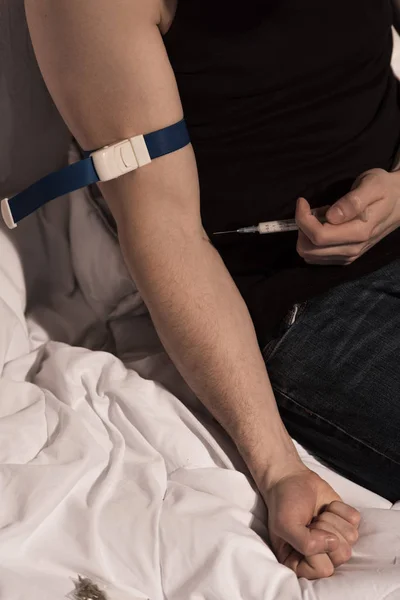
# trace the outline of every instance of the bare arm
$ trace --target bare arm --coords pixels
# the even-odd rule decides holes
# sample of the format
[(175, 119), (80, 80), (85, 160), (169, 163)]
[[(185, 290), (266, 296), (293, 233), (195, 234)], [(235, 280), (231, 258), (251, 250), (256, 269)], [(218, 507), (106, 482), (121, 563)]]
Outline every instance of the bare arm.
[[(198, 178), (193, 150), (190, 146), (101, 187), (117, 222), (120, 242), (128, 266), (148, 307), (163, 344), (189, 385), (232, 437), (249, 466), (258, 484), (280, 477), (289, 465), (297, 464), (299, 460), (293, 445), (281, 421), (248, 311), (221, 259), (206, 237), (201, 224)], [(157, 0), (30, 0), (26, 0), (27, 16), (38, 61), (49, 89), (63, 117), (80, 144), (87, 149), (99, 147), (131, 136), (156, 130), (182, 119), (182, 109), (175, 81), (159, 30), (160, 10)]]
[[(349, 553), (348, 543), (340, 533), (344, 520), (334, 515), (329, 518), (337, 521), (335, 529), (327, 529), (322, 522), (309, 527), (312, 517), (321, 514), (338, 497), (330, 487), (302, 464), (280, 418), (249, 313), (224, 264), (204, 233), (201, 222), (198, 178), (193, 150), (189, 146), (119, 179), (101, 186), (116, 220), (121, 246), (128, 266), (147, 305), (164, 346), (190, 386), (230, 435), (246, 461), (268, 505), (270, 534), (277, 557), (296, 571), (299, 576), (314, 577), (331, 575), (333, 567), (347, 560)], [(138, 134), (150, 132), (182, 119), (182, 110), (176, 84), (159, 31), (160, 15), (158, 0), (25, 0), (29, 25), (39, 64), (50, 91), (63, 117), (82, 147), (88, 149), (98, 147)], [(293, 563), (288, 546), (305, 556)], [(325, 553), (336, 548), (334, 555)]]

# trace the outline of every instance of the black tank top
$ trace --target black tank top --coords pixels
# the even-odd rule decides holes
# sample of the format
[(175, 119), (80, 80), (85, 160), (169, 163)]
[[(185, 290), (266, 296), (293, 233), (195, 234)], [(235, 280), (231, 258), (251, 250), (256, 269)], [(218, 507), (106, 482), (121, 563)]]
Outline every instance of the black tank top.
[(379, 167), (390, 171), (399, 142), (400, 114), (397, 83), (390, 66), (392, 47), (392, 12), (390, 0), (249, 0), (242, 2), (227, 0), (179, 0), (174, 22), (164, 40), (176, 77), (198, 165), (201, 193), (201, 208), (204, 227), (240, 288), (252, 315), (262, 344), (272, 328), (290, 307), (347, 279), (361, 276), (400, 256), (400, 231), (395, 232), (349, 267), (323, 267), (306, 265), (296, 252), (296, 233), (214, 237), (213, 232), (233, 229), (269, 220), (294, 217), (296, 198), (304, 195), (314, 207), (331, 204), (349, 190), (355, 178), (367, 169)]

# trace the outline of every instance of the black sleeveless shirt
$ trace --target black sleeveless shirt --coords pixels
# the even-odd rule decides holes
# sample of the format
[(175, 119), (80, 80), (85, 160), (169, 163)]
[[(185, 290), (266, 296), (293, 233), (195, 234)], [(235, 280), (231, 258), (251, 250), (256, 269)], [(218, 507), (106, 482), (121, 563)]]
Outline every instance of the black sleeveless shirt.
[(392, 12), (390, 0), (249, 0), (242, 2), (227, 0), (179, 0), (174, 22), (165, 38), (166, 48), (175, 73), (198, 165), (200, 182), (202, 219), (205, 228), (243, 294), (254, 321), (262, 345), (289, 308), (348, 279), (361, 276), (400, 256), (400, 230), (393, 233), (349, 267), (307, 265), (296, 253), (296, 233), (212, 236), (217, 231), (234, 229), (263, 221), (294, 217), (296, 198), (304, 195), (314, 207), (331, 204), (348, 192), (355, 178), (370, 167), (390, 170), (400, 139), (400, 114), (397, 81), (390, 67), (392, 48)]

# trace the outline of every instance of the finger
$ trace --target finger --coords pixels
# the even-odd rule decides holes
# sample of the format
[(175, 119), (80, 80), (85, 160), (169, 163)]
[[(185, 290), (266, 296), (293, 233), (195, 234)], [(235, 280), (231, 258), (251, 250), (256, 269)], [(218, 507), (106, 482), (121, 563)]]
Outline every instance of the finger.
[[(358, 528), (345, 519), (338, 515), (325, 510), (323, 513), (314, 519), (312, 524), (310, 526), (316, 523), (319, 524), (321, 529), (325, 529), (329, 525), (335, 528), (335, 531), (333, 533), (341, 535), (346, 541), (348, 543), (353, 546), (357, 541), (359, 536), (358, 532)], [(330, 528), (325, 530), (330, 531)]]
[(387, 227), (387, 223), (383, 222), (375, 231), (368, 241), (361, 243), (356, 243), (344, 245), (321, 247), (314, 246), (308, 239), (303, 232), (299, 231), (297, 246), (297, 251), (307, 264), (324, 265), (349, 265), (366, 253), (371, 248), (387, 235), (388, 235), (396, 228), (392, 226)]
[(305, 261), (308, 265), (312, 265), (317, 267), (319, 266), (324, 267), (322, 266), (343, 267), (350, 266), (356, 259), (348, 259), (350, 260), (332, 258), (330, 259), (323, 259), (316, 257), (314, 258), (310, 258)]
[(297, 203), (296, 216), (296, 222), (299, 228), (316, 247), (338, 246), (345, 244), (349, 244), (366, 242), (370, 239), (375, 228), (379, 222), (377, 214), (366, 223), (358, 219), (343, 224), (339, 226), (327, 222), (322, 224), (317, 217), (313, 215), (309, 204), (304, 198), (300, 198)]
[(339, 544), (339, 539), (337, 535), (319, 528), (312, 529), (302, 524), (296, 524), (290, 523), (289, 525), (282, 528), (276, 532), (278, 536), (282, 538), (301, 554), (306, 556), (310, 556), (323, 553), (332, 552), (338, 548)]
[(381, 179), (376, 172), (365, 174), (358, 179), (350, 192), (337, 201), (327, 212), (326, 217), (331, 224), (341, 224), (350, 221), (355, 218), (362, 216), (369, 206), (384, 196), (385, 189), (382, 185)]
[(316, 579), (327, 578), (331, 577), (334, 574), (335, 568), (330, 558), (326, 553), (311, 557), (305, 557), (299, 564), (297, 568), (297, 577), (304, 577), (310, 580)]
[(338, 251), (331, 249), (323, 251), (306, 251), (298, 247), (298, 253), (308, 264), (346, 264), (354, 261), (365, 253), (369, 249), (370, 245), (354, 245), (354, 247), (346, 246), (346, 251)]
[(320, 554), (309, 557), (305, 557), (295, 551), (293, 551), (286, 560), (284, 564), (298, 575), (296, 577), (303, 577), (311, 580), (330, 577), (334, 572), (334, 565), (327, 554)]
[(333, 565), (337, 567), (347, 562), (351, 558), (352, 554), (352, 548), (350, 544), (338, 530), (335, 526), (330, 523), (325, 521), (321, 521), (317, 520), (310, 525), (310, 528), (314, 528), (317, 529), (321, 528), (334, 534), (338, 536), (339, 540), (339, 545), (337, 549), (332, 552), (329, 552), (328, 555)]
[(322, 263), (329, 262), (332, 264), (335, 261), (342, 264), (350, 260), (354, 260), (360, 256), (368, 249), (368, 243), (359, 243), (336, 246), (318, 247), (313, 244), (302, 231), (299, 230), (297, 244), (297, 253), (307, 262), (314, 263), (316, 258), (321, 259), (316, 262)]
[(290, 569), (295, 573), (297, 574), (299, 564), (304, 558), (301, 554), (296, 551), (292, 549), (291, 551), (283, 562), (281, 563)]
[(343, 502), (339, 501), (334, 501), (325, 508), (323, 512), (329, 512), (337, 515), (341, 517), (353, 525), (358, 528), (361, 520), (361, 515), (359, 511), (353, 507)]
[(288, 557), (294, 549), (290, 545), (282, 540), (277, 540), (279, 541), (274, 540), (274, 536), (271, 536), (272, 547), (276, 556), (277, 560), (282, 564), (284, 564)]

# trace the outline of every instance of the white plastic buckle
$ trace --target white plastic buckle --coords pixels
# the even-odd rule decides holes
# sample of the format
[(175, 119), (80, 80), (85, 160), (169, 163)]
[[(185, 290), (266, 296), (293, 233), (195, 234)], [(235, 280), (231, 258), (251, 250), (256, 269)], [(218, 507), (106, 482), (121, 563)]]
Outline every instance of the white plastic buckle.
[(9, 204), (9, 198), (4, 198), (1, 202), (1, 214), (4, 221), (6, 225), (9, 229), (13, 229), (17, 227), (17, 225), (14, 220), (12, 214)]
[(111, 146), (107, 146), (91, 154), (94, 166), (100, 181), (105, 182), (119, 177), (135, 170), (139, 167), (150, 163), (151, 160), (143, 134), (115, 144)]

